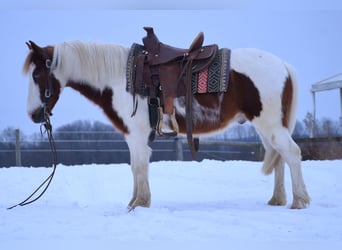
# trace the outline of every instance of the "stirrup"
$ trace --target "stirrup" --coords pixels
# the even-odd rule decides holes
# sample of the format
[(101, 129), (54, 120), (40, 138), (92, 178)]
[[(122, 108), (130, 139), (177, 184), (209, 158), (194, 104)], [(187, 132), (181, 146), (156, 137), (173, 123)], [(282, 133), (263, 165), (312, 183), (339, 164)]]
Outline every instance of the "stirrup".
[(166, 115), (170, 118), (172, 129), (163, 127), (164, 123), (164, 117), (163, 119), (164, 114), (162, 108), (160, 107), (158, 108), (159, 112), (159, 119), (157, 127), (157, 131), (160, 136), (164, 136), (171, 137), (175, 136), (178, 134), (179, 130), (178, 124), (175, 117), (175, 110), (173, 107), (173, 111), (172, 114), (168, 114)]

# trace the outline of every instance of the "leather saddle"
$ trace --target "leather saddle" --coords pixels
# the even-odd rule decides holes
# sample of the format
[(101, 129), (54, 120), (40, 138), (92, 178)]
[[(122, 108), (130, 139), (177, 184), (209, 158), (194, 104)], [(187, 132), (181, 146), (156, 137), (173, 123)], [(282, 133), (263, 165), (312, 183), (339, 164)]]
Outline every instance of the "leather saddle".
[[(148, 98), (150, 121), (151, 126), (159, 135), (174, 136), (178, 133), (178, 126), (175, 115), (175, 110), (173, 106), (174, 99), (181, 96), (185, 96), (186, 114), (186, 129), (188, 141), (193, 157), (198, 148), (198, 140), (194, 142), (192, 135), (193, 125), (192, 102), (193, 97), (192, 90), (192, 74), (200, 71), (210, 65), (214, 59), (218, 50), (218, 46), (216, 44), (208, 46), (202, 46), (204, 39), (204, 35), (201, 31), (193, 41), (188, 49), (177, 48), (160, 42), (154, 32), (152, 27), (144, 27), (147, 33), (143, 40), (144, 49), (138, 54), (135, 66), (135, 76), (134, 89), (136, 93), (144, 93)], [(169, 123), (169, 128), (171, 128), (171, 132), (164, 132), (162, 128), (164, 123)], [(168, 116), (167, 122), (164, 118)]]

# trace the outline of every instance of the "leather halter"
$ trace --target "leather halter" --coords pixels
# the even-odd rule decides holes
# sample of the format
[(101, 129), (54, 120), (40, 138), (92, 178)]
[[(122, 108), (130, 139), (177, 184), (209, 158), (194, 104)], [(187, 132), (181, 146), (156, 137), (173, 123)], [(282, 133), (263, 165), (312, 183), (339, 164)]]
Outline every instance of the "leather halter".
[(44, 112), (44, 116), (50, 116), (52, 115), (51, 111), (49, 112), (47, 112), (47, 106), (53, 94), (53, 89), (52, 82), (51, 78), (54, 77), (52, 73), (51, 74), (52, 60), (50, 59), (46, 59), (45, 64), (45, 66), (48, 71), (48, 76), (47, 81), (45, 85), (44, 97), (43, 106)]
[(48, 73), (48, 79), (45, 90), (45, 96), (44, 96), (46, 100), (49, 100), (51, 97), (53, 93), (53, 91), (51, 79), (52, 73), (51, 74), (51, 69), (52, 61), (49, 59), (47, 59), (45, 63), (45, 65), (49, 72)]

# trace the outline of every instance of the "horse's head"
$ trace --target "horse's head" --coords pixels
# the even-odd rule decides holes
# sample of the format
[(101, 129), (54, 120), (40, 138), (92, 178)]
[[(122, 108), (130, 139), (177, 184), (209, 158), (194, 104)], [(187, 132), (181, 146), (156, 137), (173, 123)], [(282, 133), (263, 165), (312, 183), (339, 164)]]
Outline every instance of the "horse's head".
[(54, 48), (51, 46), (44, 47), (40, 47), (33, 42), (30, 41), (26, 43), (30, 51), (25, 61), (23, 71), (25, 74), (29, 74), (30, 78), (29, 83), (29, 87), (27, 105), (27, 110), (29, 115), (34, 122), (39, 123), (43, 122), (47, 116), (51, 115), (51, 112), (57, 101), (61, 90), (61, 86), (58, 80), (54, 77), (53, 72), (54, 67), (53, 62), (53, 56)]

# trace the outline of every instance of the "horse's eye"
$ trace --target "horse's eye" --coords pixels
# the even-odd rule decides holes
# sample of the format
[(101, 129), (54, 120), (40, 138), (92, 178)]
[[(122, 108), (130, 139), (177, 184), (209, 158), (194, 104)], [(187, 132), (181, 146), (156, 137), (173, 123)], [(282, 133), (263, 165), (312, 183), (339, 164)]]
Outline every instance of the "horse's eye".
[(40, 76), (41, 76), (40, 73), (36, 72), (33, 72), (32, 76), (34, 80), (35, 81), (39, 80)]

